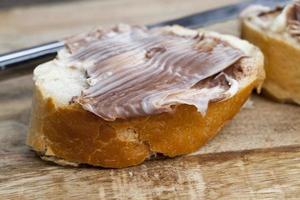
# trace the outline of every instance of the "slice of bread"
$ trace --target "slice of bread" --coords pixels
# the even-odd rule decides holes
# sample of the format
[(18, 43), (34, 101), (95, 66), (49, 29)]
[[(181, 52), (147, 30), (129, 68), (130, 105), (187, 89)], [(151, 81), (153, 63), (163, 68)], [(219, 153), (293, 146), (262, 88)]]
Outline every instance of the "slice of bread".
[[(251, 6), (244, 11), (241, 16), (242, 24), (241, 28), (242, 32), (242, 38), (247, 40), (260, 48), (264, 54), (265, 60), (266, 79), (263, 85), (263, 93), (274, 98), (276, 100), (280, 102), (290, 102), (300, 104), (300, 13), (300, 5), (297, 11), (295, 7), (297, 3), (293, 3), (285, 8), (277, 8), (273, 10), (267, 7), (257, 6)], [(298, 20), (296, 15), (298, 12)]]
[[(234, 37), (206, 31), (205, 35), (212, 37), (221, 41), (225, 41), (234, 47), (239, 49), (246, 55), (233, 65), (240, 67), (235, 77), (239, 84), (238, 91), (235, 95), (228, 99), (221, 101), (210, 102), (205, 115), (198, 112), (195, 106), (183, 104), (176, 106), (173, 112), (165, 112), (158, 114), (108, 121), (86, 110), (80, 105), (76, 103), (70, 104), (74, 96), (79, 96), (87, 84), (84, 70), (59, 64), (54, 60), (38, 66), (34, 71), (34, 94), (30, 128), (27, 139), (27, 144), (40, 155), (42, 159), (49, 160), (64, 165), (72, 165), (87, 164), (95, 166), (118, 168), (131, 166), (139, 164), (148, 159), (161, 155), (171, 157), (191, 153), (197, 150), (217, 134), (220, 130), (240, 109), (251, 93), (254, 88), (259, 89), (264, 78), (263, 61), (263, 56), (259, 49), (247, 42)], [(164, 28), (180, 35), (189, 34), (190, 30), (176, 26)], [(65, 49), (58, 53), (64, 54)]]

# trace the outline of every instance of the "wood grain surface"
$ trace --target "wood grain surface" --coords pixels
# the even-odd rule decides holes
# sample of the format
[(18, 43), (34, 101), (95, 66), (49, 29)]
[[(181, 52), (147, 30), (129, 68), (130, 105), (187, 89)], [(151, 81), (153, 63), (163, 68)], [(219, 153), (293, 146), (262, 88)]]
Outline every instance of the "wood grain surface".
[[(102, 169), (85, 166), (80, 168), (64, 167), (40, 160), (25, 144), (25, 140), (31, 105), (32, 87), (32, 75), (28, 72), (26, 74), (0, 80), (0, 199), (177, 199), (300, 199), (300, 107), (275, 103), (268, 99), (255, 95), (251, 99), (231, 123), (226, 126), (217, 137), (195, 154), (177, 158), (152, 161), (147, 162), (140, 166), (116, 170)], [(73, 1), (69, 3), (21, 7), (0, 12), (0, 51), (5, 51), (63, 37), (68, 34), (89, 29), (97, 24), (104, 25), (116, 23), (121, 21), (135, 23), (149, 23), (179, 16), (236, 1), (208, 0), (197, 1), (163, 0), (145, 1), (126, 0), (122, 1)], [(208, 28), (221, 32), (238, 35), (238, 24), (235, 20), (213, 26)]]
[(80, 32), (86, 31), (99, 26), (107, 26), (120, 23), (139, 24), (149, 24), (175, 18), (193, 13), (228, 4), (237, 2), (240, 0), (189, 0), (185, 1), (179, 0), (94, 0), (68, 1), (66, 3), (54, 4), (20, 7), (0, 11), (0, 53), (6, 52), (10, 50), (14, 50), (22, 47), (26, 47), (63, 38), (63, 37)]

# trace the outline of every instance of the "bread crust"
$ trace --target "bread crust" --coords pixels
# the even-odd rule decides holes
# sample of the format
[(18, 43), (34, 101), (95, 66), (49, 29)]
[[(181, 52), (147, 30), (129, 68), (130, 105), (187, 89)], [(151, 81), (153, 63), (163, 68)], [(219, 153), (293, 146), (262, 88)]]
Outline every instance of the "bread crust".
[[(74, 105), (61, 108), (56, 108), (52, 98), (44, 98), (39, 88), (35, 87), (33, 106), (33, 115), (27, 140), (27, 144), (40, 154), (42, 158), (49, 160), (51, 156), (54, 162), (56, 157), (59, 164), (77, 164), (82, 163), (97, 166), (115, 168), (119, 168), (131, 166), (139, 164), (157, 153), (161, 153), (166, 156), (172, 157), (193, 152), (197, 150), (218, 133), (221, 128), (237, 113), (250, 94), (253, 88), (258, 86), (261, 82), (256, 80), (241, 90), (233, 97), (222, 102), (214, 102), (210, 104), (206, 115), (202, 116), (193, 106), (185, 105), (178, 106), (173, 113), (167, 113), (111, 122), (105, 121), (89, 112), (84, 110), (78, 105)], [(69, 161), (64, 163), (61, 159)]]
[(241, 26), (242, 34), (242, 38), (247, 40), (260, 48), (264, 55), (265, 59), (265, 63), (264, 65), (266, 73), (266, 77), (265, 81), (263, 85), (263, 94), (265, 94), (280, 102), (284, 102), (300, 104), (300, 65), (299, 67), (300, 59), (300, 50), (299, 46), (293, 44), (291, 40), (287, 41), (281, 38), (279, 34), (274, 34), (266, 32), (260, 29), (253, 24), (251, 22), (248, 18), (242, 19), (242, 28)]

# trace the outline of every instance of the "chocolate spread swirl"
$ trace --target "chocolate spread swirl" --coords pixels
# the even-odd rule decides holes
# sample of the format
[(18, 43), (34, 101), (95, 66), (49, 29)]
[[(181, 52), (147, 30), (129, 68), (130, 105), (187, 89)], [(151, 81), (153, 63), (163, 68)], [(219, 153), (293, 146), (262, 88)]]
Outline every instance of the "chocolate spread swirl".
[(288, 31), (289, 32), (291, 36), (297, 38), (300, 42), (300, 2), (298, 1), (296, 2), (295, 2), (293, 6), (291, 6), (287, 13), (287, 17)]
[[(295, 0), (290, 4), (285, 7), (276, 7), (275, 9), (271, 9), (267, 7), (261, 6), (251, 6), (247, 9), (244, 12), (245, 17), (252, 17), (252, 19), (257, 25), (266, 30), (270, 30), (274, 32), (282, 34), (284, 32), (288, 33), (288, 35), (300, 41), (300, 2), (299, 0)], [(253, 16), (252, 13), (256, 13)]]
[(182, 35), (164, 28), (150, 29), (134, 26), (121, 25), (111, 29), (95, 31), (85, 35), (76, 36), (66, 40), (66, 47), (70, 54), (63, 61), (70, 66), (82, 66), (87, 75), (88, 87), (82, 91), (82, 95), (73, 99), (77, 103), (81, 104), (83, 108), (99, 116), (105, 120), (112, 121), (118, 118), (125, 118), (149, 115), (172, 111), (176, 105), (183, 104), (193, 105), (204, 115), (209, 102), (222, 100), (230, 97), (238, 91), (238, 85), (236, 80), (223, 72), (243, 57), (244, 53), (230, 45), (226, 42), (194, 31), (190, 34)]

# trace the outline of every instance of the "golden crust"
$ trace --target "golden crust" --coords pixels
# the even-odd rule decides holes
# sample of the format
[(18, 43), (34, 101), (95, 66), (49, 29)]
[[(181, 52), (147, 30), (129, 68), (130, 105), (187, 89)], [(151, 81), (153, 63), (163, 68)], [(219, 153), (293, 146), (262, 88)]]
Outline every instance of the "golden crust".
[(265, 63), (266, 79), (263, 85), (263, 89), (264, 93), (274, 98), (278, 101), (283, 102), (291, 102), (295, 103), (300, 104), (300, 49), (296, 45), (292, 46), (290, 41), (288, 42), (278, 36), (274, 34), (268, 33), (259, 29), (247, 19), (243, 19), (242, 24), (242, 37), (257, 46), (261, 49), (265, 57)]
[(155, 153), (162, 153), (163, 155), (172, 157), (193, 152), (197, 150), (218, 133), (218, 132), (225, 124), (229, 120), (237, 113), (250, 94), (253, 88), (258, 87), (261, 82), (260, 80), (256, 80), (241, 90), (233, 97), (225, 101), (210, 103), (207, 113), (204, 117), (196, 111), (196, 107), (185, 105), (181, 105), (177, 107), (173, 113), (166, 113), (155, 115), (111, 122), (105, 121), (98, 117), (84, 110), (79, 105), (74, 105), (61, 108), (56, 108), (54, 103), (51, 99), (43, 97), (40, 89), (36, 86), (34, 94), (33, 107), (33, 114), (27, 140), (27, 144), (41, 154), (42, 158), (53, 157), (75, 163), (82, 163), (96, 166), (118, 168), (136, 165), (141, 163)]

